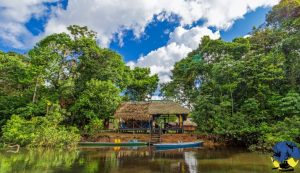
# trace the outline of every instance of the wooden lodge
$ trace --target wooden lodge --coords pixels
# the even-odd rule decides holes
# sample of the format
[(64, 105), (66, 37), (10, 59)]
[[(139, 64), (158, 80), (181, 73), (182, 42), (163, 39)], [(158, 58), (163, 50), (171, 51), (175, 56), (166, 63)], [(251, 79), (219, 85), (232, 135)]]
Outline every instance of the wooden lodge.
[(119, 131), (124, 132), (134, 132), (151, 133), (158, 130), (162, 133), (167, 133), (171, 131), (178, 133), (183, 133), (184, 129), (184, 120), (185, 122), (190, 111), (186, 108), (177, 103), (170, 101), (150, 101), (148, 102), (126, 102), (121, 105), (115, 113), (115, 119), (119, 120)]

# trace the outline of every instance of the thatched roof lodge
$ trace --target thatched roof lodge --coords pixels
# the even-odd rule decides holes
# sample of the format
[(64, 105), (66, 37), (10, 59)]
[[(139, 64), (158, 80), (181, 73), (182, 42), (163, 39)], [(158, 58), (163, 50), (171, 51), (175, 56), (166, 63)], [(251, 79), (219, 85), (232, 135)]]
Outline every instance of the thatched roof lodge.
[(115, 114), (115, 118), (120, 118), (124, 120), (139, 120), (146, 121), (151, 120), (152, 116), (155, 115), (188, 115), (190, 111), (189, 110), (189, 109), (183, 107), (179, 104), (175, 102), (167, 101), (153, 101), (149, 102), (126, 102), (122, 104), (121, 105), (117, 110)]
[[(175, 102), (169, 101), (150, 101), (148, 102), (126, 102), (120, 105), (115, 114), (115, 118), (120, 120), (124, 124), (120, 124), (120, 129), (151, 129), (157, 127), (165, 129), (183, 129), (183, 121), (186, 120), (190, 110), (186, 108)], [(168, 126), (167, 120), (171, 116), (176, 116), (178, 119), (178, 126)], [(164, 120), (164, 124), (159, 124), (155, 121), (159, 118), (161, 118)]]

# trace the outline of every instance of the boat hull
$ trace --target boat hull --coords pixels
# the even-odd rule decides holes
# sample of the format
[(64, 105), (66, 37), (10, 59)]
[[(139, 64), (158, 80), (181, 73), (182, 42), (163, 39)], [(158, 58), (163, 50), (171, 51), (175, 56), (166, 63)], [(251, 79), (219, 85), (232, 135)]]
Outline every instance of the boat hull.
[(120, 143), (106, 142), (81, 142), (80, 141), (79, 146), (113, 146), (111, 147), (118, 146), (146, 146), (147, 144), (147, 142), (124, 142)]
[(169, 143), (155, 144), (153, 145), (157, 148), (165, 148), (169, 149), (176, 148), (185, 148), (198, 147), (202, 145), (204, 143), (201, 141), (196, 141), (198, 142), (193, 142), (177, 143)]

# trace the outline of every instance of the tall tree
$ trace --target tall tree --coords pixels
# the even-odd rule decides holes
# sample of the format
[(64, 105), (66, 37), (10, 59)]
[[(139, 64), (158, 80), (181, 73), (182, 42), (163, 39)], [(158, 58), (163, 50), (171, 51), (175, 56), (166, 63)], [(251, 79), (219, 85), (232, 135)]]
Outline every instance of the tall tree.
[(158, 82), (158, 76), (157, 74), (153, 75), (150, 75), (150, 69), (148, 68), (144, 68), (136, 67), (132, 70), (131, 71), (131, 79), (128, 86), (127, 87), (125, 93), (125, 95), (129, 97), (129, 100), (136, 101), (144, 101), (147, 99), (151, 99), (152, 94), (154, 93), (157, 88)]
[(105, 125), (113, 114), (116, 109), (121, 102), (122, 99), (120, 95), (120, 90), (110, 81), (102, 81), (93, 79), (87, 82), (85, 90), (81, 93), (78, 99), (74, 105), (72, 109), (76, 112), (74, 119), (75, 123), (82, 127), (87, 124), (94, 119), (100, 119), (105, 120)]
[(33, 89), (33, 77), (31, 72), (31, 68), (28, 57), (11, 52), (7, 53), (0, 52), (0, 132), (1, 128), (11, 116), (12, 114), (16, 114), (18, 112), (18, 108), (26, 106), (29, 101), (30, 103), (32, 96), (31, 94)]

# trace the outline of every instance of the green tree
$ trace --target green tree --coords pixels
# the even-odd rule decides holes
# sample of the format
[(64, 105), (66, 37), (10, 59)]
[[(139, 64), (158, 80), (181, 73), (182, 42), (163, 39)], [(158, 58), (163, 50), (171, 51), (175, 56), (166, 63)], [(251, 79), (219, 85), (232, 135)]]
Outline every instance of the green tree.
[(33, 79), (31, 71), (31, 68), (28, 57), (20, 55), (16, 53), (11, 52), (7, 53), (0, 52), (0, 127), (2, 127), (12, 114), (16, 114), (18, 108), (26, 106), (28, 102), (31, 102), (32, 95), (31, 95), (33, 88)]
[(136, 67), (132, 70), (131, 71), (131, 79), (128, 86), (127, 87), (125, 93), (125, 95), (129, 97), (129, 100), (136, 101), (145, 101), (146, 99), (150, 99), (152, 94), (154, 93), (157, 88), (158, 82), (158, 74), (150, 76), (150, 69), (148, 68), (144, 68)]
[(88, 124), (94, 119), (100, 119), (105, 120), (105, 124), (107, 125), (107, 122), (121, 102), (122, 99), (120, 95), (120, 90), (110, 81), (103, 81), (92, 79), (91, 81), (87, 82), (85, 90), (80, 94), (79, 98), (76, 102), (72, 109), (74, 110), (75, 114), (75, 122), (81, 127)]

